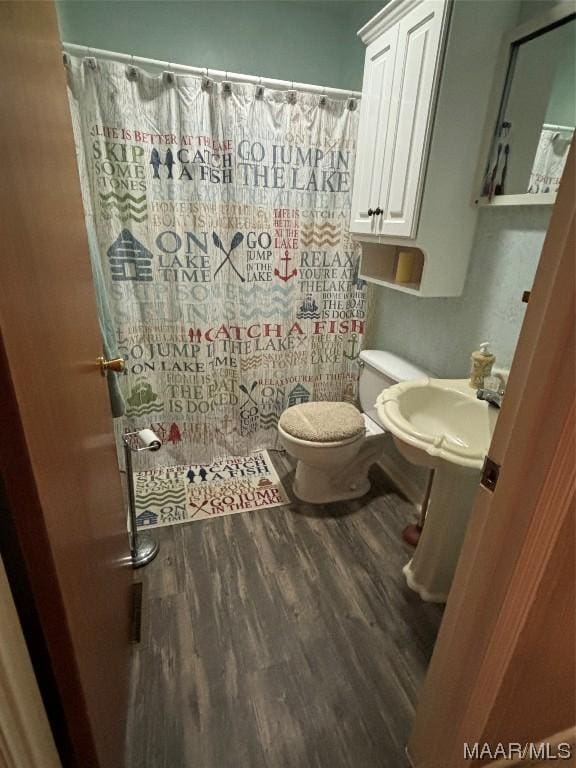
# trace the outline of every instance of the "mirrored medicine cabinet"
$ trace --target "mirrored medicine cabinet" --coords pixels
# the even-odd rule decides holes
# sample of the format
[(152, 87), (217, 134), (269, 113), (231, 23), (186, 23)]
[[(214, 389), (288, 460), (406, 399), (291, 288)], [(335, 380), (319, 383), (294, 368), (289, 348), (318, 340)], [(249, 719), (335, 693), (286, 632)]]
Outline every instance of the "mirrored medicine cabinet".
[(576, 119), (576, 18), (573, 2), (562, 3), (517, 28), (505, 37), (490, 108), (474, 195), (476, 204), (483, 206), (553, 204), (573, 136)]

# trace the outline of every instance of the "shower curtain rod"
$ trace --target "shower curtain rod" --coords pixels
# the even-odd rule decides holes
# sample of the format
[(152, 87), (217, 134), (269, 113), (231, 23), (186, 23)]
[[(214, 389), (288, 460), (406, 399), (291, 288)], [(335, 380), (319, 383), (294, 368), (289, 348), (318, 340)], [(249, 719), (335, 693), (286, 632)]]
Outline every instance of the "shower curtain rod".
[(576, 130), (574, 126), (566, 126), (547, 123), (544, 123), (543, 126), (544, 128), (549, 130), (566, 131), (572, 131)]
[(163, 70), (208, 77), (218, 81), (227, 81), (259, 85), (278, 90), (295, 90), (338, 98), (361, 98), (360, 92), (283, 80), (235, 73), (231, 72), (185, 65), (101, 49), (66, 42), (62, 42), (63, 50), (73, 55), (88, 56), (136, 65), (157, 67)]

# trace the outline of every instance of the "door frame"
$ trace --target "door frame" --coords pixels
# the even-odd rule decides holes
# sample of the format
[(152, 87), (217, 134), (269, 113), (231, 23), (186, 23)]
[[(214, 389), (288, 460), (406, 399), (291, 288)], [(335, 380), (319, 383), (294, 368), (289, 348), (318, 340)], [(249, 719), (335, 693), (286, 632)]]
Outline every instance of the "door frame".
[(80, 754), (87, 768), (99, 768), (70, 630), (63, 602), (40, 497), (37, 489), (34, 471), (29, 455), (24, 426), (20, 417), (18, 401), (11, 377), (8, 357), (0, 327), (0, 429), (11, 438), (0, 442), (0, 548), (17, 611), (59, 755), (64, 766), (76, 766)]
[(26, 645), (2, 559), (0, 556), (0, 761), (5, 768), (17, 768), (24, 765), (30, 768), (61, 768), (50, 728)]
[[(575, 618), (570, 606), (574, 600), (574, 503), (576, 496), (575, 423), (575, 295), (576, 146), (573, 141), (550, 222), (510, 374), (507, 391), (488, 454), (502, 469), (494, 492), (480, 485), (440, 632), (419, 702), (407, 751), (413, 766), (420, 768), (465, 768), (474, 762), (463, 757), (463, 743), (488, 742), (515, 724), (519, 741), (540, 741), (548, 734), (561, 731), (574, 725), (574, 700), (570, 691), (562, 704), (562, 692), (550, 707), (549, 716), (559, 721), (542, 731), (543, 723), (534, 721), (531, 697), (518, 695), (513, 710), (510, 706), (510, 685), (519, 693), (523, 687), (518, 675), (522, 654), (533, 661), (546, 638), (530, 633), (531, 622), (553, 615), (556, 604), (547, 598), (553, 592), (558, 606), (569, 606), (556, 641), (566, 666), (563, 675), (569, 685), (574, 664)], [(541, 672), (551, 684), (562, 685), (557, 655)]]

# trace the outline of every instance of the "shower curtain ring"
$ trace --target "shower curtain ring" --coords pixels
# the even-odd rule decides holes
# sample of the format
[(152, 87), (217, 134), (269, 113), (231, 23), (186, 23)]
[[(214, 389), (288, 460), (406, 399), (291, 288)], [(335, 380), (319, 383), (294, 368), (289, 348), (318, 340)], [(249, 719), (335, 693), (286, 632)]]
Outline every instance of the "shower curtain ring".
[(205, 76), (202, 77), (202, 80), (201, 87), (203, 91), (208, 91), (209, 87), (210, 89), (209, 68), (205, 66), (205, 72), (206, 72)]
[(134, 59), (134, 55), (130, 53), (130, 64), (127, 70), (127, 76), (129, 80), (136, 81), (138, 80), (138, 70), (135, 64)]
[(92, 51), (91, 47), (87, 46), (88, 55), (86, 63), (91, 69), (95, 70), (97, 66), (96, 61), (96, 57), (94, 57)]

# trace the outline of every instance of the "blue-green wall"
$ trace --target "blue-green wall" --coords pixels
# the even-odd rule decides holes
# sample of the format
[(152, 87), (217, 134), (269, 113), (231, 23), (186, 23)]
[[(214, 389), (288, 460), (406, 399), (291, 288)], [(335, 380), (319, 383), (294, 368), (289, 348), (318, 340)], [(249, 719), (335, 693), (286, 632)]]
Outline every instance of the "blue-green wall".
[(496, 367), (510, 368), (526, 309), (522, 299), (523, 291), (531, 289), (550, 216), (550, 206), (485, 208), (480, 211), (476, 235), (472, 249), (469, 269), (463, 294), (454, 298), (420, 298), (386, 288), (375, 287), (369, 300), (371, 320), (368, 324), (367, 345), (391, 351), (412, 361), (428, 371), (441, 377), (467, 377), (471, 353), (479, 348), (480, 342), (489, 341), (496, 356)]
[(315, 2), (299, 0), (56, 0), (62, 39), (74, 43), (173, 62), (355, 90), (361, 89), (365, 47), (356, 36), (357, 30), (386, 4), (384, 0), (373, 2), (340, 0)]

